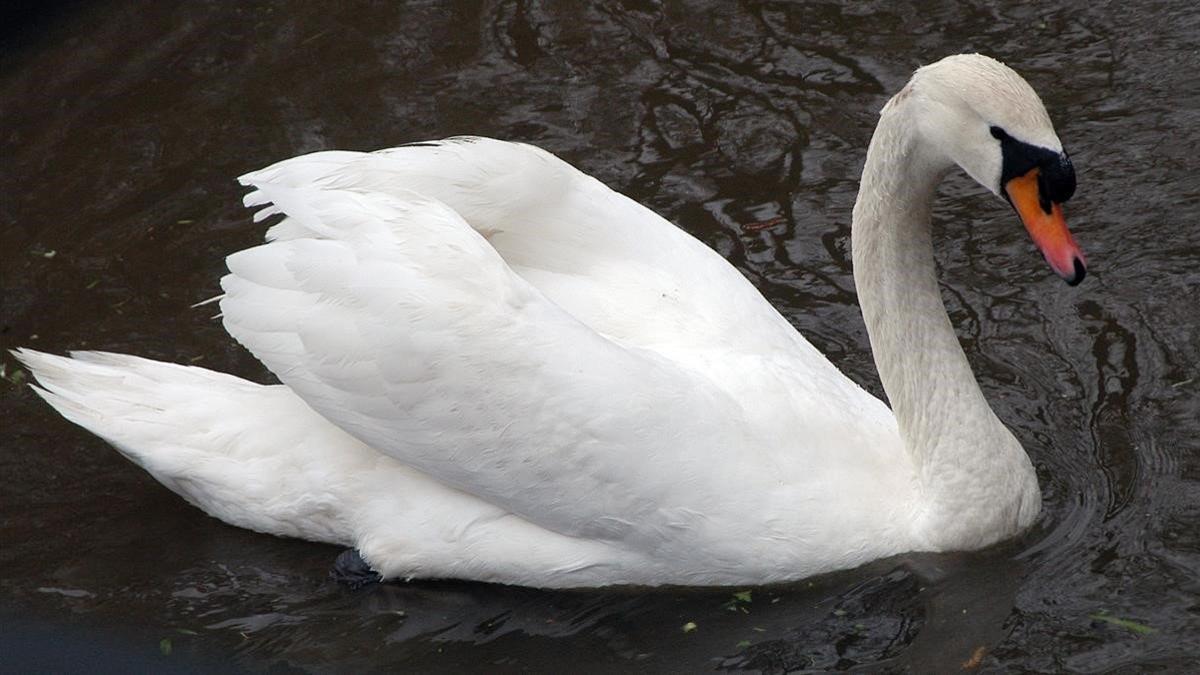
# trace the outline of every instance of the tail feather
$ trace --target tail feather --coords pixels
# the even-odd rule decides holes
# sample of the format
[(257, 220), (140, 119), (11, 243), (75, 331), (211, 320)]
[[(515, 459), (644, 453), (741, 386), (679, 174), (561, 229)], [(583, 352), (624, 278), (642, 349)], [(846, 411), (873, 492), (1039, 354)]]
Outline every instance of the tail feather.
[[(360, 443), (317, 414), (285, 387), (259, 385), (209, 370), (105, 352), (73, 352), (70, 358), (20, 348), (13, 353), (39, 380), (32, 388), (65, 417), (105, 439), (170, 489), (211, 515), (229, 524), (267, 533), (355, 547), (385, 577), (458, 577), (510, 583), (564, 587), (588, 585), (592, 572), (615, 563), (613, 550), (603, 544), (552, 533), (470, 495), (445, 486)], [(632, 569), (648, 569), (639, 558)]]
[(373, 464), (378, 455), (324, 420), (284, 387), (260, 385), (209, 370), (105, 352), (73, 352), (70, 358), (20, 348), (12, 353), (37, 378), (33, 390), (67, 419), (101, 437), (172, 490), (215, 517), (235, 525), (274, 534), (342, 544), (352, 543), (352, 480), (356, 468)]

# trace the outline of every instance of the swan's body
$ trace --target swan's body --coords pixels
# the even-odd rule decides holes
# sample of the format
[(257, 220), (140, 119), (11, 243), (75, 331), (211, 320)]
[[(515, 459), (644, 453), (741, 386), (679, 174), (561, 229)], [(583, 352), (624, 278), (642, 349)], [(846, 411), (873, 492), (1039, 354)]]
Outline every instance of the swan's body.
[(287, 217), (269, 231), (267, 244), (231, 255), (220, 303), (226, 329), (280, 377), (281, 385), (263, 386), (207, 370), (90, 351), (65, 358), (21, 350), (46, 399), (68, 418), (102, 436), (184, 498), (225, 522), (265, 532), (353, 546), (384, 577), (451, 577), (549, 587), (625, 584), (738, 584), (786, 581), (906, 551), (980, 548), (1027, 528), (1039, 511), (1039, 491), (1029, 458), (985, 403), (944, 312), (935, 281), (927, 224), (935, 186), (954, 161), (997, 191), (1000, 160), (965, 161), (930, 141), (929, 106), (973, 86), (1014, 99), (990, 112), (1012, 137), (1058, 153), (1062, 149), (1035, 94), (1010, 70), (987, 58), (967, 55), (927, 67), (886, 107), (868, 156), (854, 222), (855, 276), (881, 378), (897, 414), (842, 375), (717, 254), (653, 213), (538, 148), (484, 139), (460, 139), (371, 153), (326, 152), (295, 158), (242, 178), (255, 189), (246, 201)]

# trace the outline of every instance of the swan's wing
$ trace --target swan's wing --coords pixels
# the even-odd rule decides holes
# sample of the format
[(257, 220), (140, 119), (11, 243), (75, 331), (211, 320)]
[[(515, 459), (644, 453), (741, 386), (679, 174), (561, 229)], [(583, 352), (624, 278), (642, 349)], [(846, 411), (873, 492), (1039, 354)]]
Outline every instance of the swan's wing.
[(515, 273), (480, 234), (451, 209), (432, 199), (262, 184), (262, 193), (309, 235), (276, 241), (229, 256), (221, 307), (226, 328), (317, 412), (365, 443), (423, 472), (548, 528), (576, 536), (623, 538), (673, 523), (673, 506), (721, 490), (714, 482), (731, 480), (730, 450), (738, 445), (739, 405), (707, 381), (648, 350), (623, 346), (584, 325)]
[[(373, 153), (323, 152), (292, 158), (241, 178), (251, 186), (317, 187), (396, 195), (420, 194), (448, 205), (485, 238), (513, 271), (568, 313), (607, 337), (659, 351), (710, 349), (756, 353), (796, 349), (836, 375), (835, 369), (788, 324), (748, 281), (713, 250), (638, 203), (614, 191), (546, 151), (528, 145), (483, 138), (459, 138), (394, 148)], [(268, 239), (284, 240), (312, 234), (293, 217), (270, 229)], [(258, 217), (279, 212), (265, 191), (257, 190), (246, 196), (247, 205), (264, 206)]]

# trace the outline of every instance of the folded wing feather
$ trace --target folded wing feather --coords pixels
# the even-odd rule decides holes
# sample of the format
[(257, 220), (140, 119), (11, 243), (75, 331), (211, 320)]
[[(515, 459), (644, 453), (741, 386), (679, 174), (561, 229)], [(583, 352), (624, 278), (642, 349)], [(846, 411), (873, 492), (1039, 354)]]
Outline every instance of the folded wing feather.
[(706, 380), (649, 351), (615, 343), (574, 318), (509, 269), (496, 250), (452, 209), (429, 198), (263, 184), (259, 188), (275, 205), (313, 234), (309, 238), (279, 240), (230, 256), (221, 307), (226, 328), (317, 412), (365, 443), (423, 472), (548, 528), (571, 535), (620, 538), (648, 535), (672, 520), (672, 509), (689, 504), (684, 495), (715, 494), (719, 485), (697, 485), (727, 478), (713, 472), (737, 427), (736, 403)]

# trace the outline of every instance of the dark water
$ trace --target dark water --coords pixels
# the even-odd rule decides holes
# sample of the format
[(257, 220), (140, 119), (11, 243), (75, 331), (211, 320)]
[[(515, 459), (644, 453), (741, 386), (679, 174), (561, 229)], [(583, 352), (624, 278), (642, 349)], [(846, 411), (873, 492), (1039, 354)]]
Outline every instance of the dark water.
[(936, 224), (944, 297), (987, 396), (1028, 449), (1043, 481), (1045, 516), (1028, 536), (982, 554), (910, 557), (734, 599), (733, 591), (556, 593), (467, 583), (397, 583), (352, 593), (325, 580), (335, 549), (225, 527), (182, 502), (99, 441), (57, 417), (24, 386), (0, 384), (0, 669), (76, 666), (306, 670), (639, 671), (891, 669), (1035, 671), (1200, 670), (1200, 332), (1196, 317), (1200, 278), (1200, 12), (1190, 0), (1140, 3), (1071, 2), (996, 9), (986, 2), (608, 2), (503, 2), (310, 3), (94, 2), (8, 20), (0, 48), (0, 347), (99, 348), (198, 364), (264, 381), (268, 375), (193, 303), (216, 294), (225, 254), (259, 242), (262, 228), (249, 224), (232, 177), (284, 157), (324, 148), (369, 149), (465, 132), (536, 142), (652, 207), (719, 250), (850, 376), (879, 392), (851, 282), (847, 229), (859, 170), (876, 111), (916, 66), (952, 52), (979, 50), (1007, 60), (1040, 90), (1081, 175), (1067, 216), (1092, 262), (1088, 282), (1072, 290), (1050, 275), (1010, 211), (961, 177), (945, 185)]

